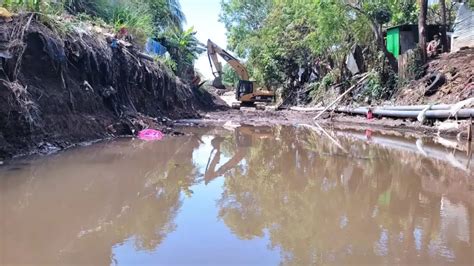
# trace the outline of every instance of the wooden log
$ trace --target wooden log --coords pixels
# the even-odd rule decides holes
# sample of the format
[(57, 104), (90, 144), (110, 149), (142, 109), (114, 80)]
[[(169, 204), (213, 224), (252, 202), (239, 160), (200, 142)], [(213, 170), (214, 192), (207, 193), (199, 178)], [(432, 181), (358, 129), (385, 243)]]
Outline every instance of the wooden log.
[(296, 107), (291, 107), (288, 109), (295, 111), (309, 112), (314, 111), (320, 111), (324, 110), (324, 107), (300, 107), (294, 106)]

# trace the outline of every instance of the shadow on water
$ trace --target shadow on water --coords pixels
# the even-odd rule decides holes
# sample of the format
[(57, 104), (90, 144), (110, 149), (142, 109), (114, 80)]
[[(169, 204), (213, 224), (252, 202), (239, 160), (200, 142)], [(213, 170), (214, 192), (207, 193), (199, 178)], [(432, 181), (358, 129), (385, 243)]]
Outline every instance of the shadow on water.
[[(473, 262), (474, 192), (473, 164), (467, 155), (442, 148), (426, 141), (420, 146), (419, 141), (366, 135), (355, 132), (322, 132), (318, 129), (303, 127), (254, 127), (242, 126), (231, 130), (222, 128), (188, 128), (192, 136), (171, 137), (159, 142), (144, 142), (137, 140), (120, 140), (72, 150), (53, 156), (34, 159), (18, 167), (14, 164), (0, 169), (0, 264), (67, 264), (116, 264), (112, 248), (133, 240), (134, 250), (155, 253), (180, 227), (176, 218), (187, 208), (185, 202), (197, 197), (193, 190), (221, 181), (223, 185), (216, 193), (213, 205), (203, 209), (214, 209), (218, 219), (242, 245), (252, 240), (267, 241), (268, 250), (278, 250), (278, 260), (285, 265), (332, 263), (403, 263), (443, 264), (450, 262), (469, 264)], [(221, 250), (221, 256), (240, 251), (236, 245), (234, 249)], [(218, 229), (209, 226), (195, 229), (219, 233)], [(192, 234), (178, 241), (194, 241)], [(177, 249), (175, 256), (182, 256)]]

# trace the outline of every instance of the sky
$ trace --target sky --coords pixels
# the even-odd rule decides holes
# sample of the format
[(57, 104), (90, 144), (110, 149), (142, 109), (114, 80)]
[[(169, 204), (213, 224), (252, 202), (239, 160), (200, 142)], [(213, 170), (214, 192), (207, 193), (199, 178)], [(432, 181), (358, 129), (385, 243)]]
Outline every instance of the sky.
[[(225, 49), (227, 45), (226, 30), (223, 23), (218, 22), (220, 10), (220, 0), (181, 0), (180, 2), (187, 21), (186, 22), (185, 29), (193, 26), (197, 33), (197, 39), (206, 45), (208, 39), (210, 39), (221, 47)], [(204, 75), (208, 80), (213, 78), (208, 59), (207, 54), (204, 52), (200, 57), (195, 64), (195, 66), (200, 73)]]

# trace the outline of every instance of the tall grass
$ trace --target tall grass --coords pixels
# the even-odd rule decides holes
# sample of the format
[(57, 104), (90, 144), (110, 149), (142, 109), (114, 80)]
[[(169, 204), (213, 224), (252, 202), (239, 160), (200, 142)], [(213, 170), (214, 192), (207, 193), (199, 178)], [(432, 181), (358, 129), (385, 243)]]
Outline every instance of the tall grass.
[(14, 11), (18, 11), (22, 10), (33, 11), (39, 12), (43, 3), (44, 2), (48, 2), (50, 1), (42, 0), (4, 0), (2, 6)]
[(147, 37), (153, 36), (154, 26), (153, 16), (147, 5), (141, 1), (135, 0), (118, 0), (114, 1), (110, 0), (0, 0), (0, 5), (14, 12), (21, 12), (23, 11), (40, 13), (46, 15), (57, 15), (61, 13), (65, 10), (75, 14), (82, 13), (86, 13), (92, 16), (100, 18), (114, 27), (117, 31), (125, 27), (134, 37), (139, 43), (144, 43)]
[(133, 1), (122, 1), (112, 7), (109, 20), (107, 19), (114, 27), (116, 31), (120, 30), (122, 28), (128, 29), (138, 42), (143, 43), (145, 42), (146, 38), (152, 36), (154, 29), (153, 16), (146, 7), (146, 5), (141, 5), (137, 2)]
[(138, 0), (63, 0), (65, 5), (68, 10), (74, 13), (86, 13), (95, 17), (97, 17), (112, 25), (117, 32), (122, 28), (126, 28), (134, 37), (136, 41), (142, 44), (145, 42), (146, 38), (152, 36), (154, 28), (153, 17), (148, 5), (142, 1)]

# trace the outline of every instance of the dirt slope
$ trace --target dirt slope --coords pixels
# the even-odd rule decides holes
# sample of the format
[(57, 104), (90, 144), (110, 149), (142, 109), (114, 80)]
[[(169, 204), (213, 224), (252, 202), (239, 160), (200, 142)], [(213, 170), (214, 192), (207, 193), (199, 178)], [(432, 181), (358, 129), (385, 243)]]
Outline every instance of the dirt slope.
[[(436, 59), (428, 63), (427, 70), (427, 74), (421, 79), (413, 81), (407, 86), (401, 89), (395, 100), (397, 104), (412, 104), (435, 103), (455, 103), (474, 96), (474, 48), (463, 50), (450, 54), (442, 54)], [(438, 73), (442, 74), (445, 79), (445, 83), (437, 89), (433, 95), (425, 95), (430, 83), (430, 77)]]
[(168, 119), (198, 117), (198, 110), (215, 109), (211, 95), (203, 91), (193, 90), (155, 63), (139, 59), (134, 51), (123, 48), (112, 48), (104, 35), (86, 29), (76, 30), (62, 37), (48, 27), (34, 19), (29, 23), (29, 16), (16, 17), (12, 23), (0, 23), (0, 50), (4, 57), (13, 56), (8, 59), (0, 57), (0, 159), (26, 153), (59, 149), (81, 142), (94, 140), (131, 133), (149, 125), (160, 126)]

